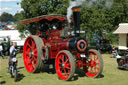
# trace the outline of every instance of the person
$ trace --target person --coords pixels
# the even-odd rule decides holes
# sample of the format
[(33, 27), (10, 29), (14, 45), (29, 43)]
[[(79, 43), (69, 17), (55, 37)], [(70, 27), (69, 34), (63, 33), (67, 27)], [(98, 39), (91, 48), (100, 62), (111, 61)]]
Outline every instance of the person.
[(15, 57), (17, 52), (16, 48), (16, 44), (17, 43), (13, 42), (11, 47), (10, 48), (9, 53), (10, 51), (10, 57)]
[(4, 59), (3, 50), (2, 44), (0, 42), (0, 53), (3, 59)]
[(117, 54), (117, 52), (114, 46), (112, 48), (112, 56), (113, 54), (112, 58), (116, 58)]
[[(13, 41), (12, 45), (9, 50), (10, 54), (9, 59), (9, 64), (8, 62), (10, 68), (11, 63), (10, 62), (13, 57), (16, 57), (17, 51), (15, 47), (16, 47), (16, 43), (14, 42)], [(9, 69), (8, 67), (8, 72), (10, 72)]]
[(104, 43), (105, 41), (105, 37), (103, 36), (101, 36), (99, 42), (100, 45)]

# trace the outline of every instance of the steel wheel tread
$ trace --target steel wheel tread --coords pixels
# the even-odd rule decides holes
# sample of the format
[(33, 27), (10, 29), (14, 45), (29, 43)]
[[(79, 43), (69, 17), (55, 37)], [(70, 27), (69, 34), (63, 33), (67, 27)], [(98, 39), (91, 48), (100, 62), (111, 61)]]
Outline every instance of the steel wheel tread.
[[(44, 44), (42, 40), (42, 39), (37, 36), (33, 35), (32, 35), (28, 37), (25, 42), (23, 55), (24, 57), (24, 62), (26, 68), (28, 72), (30, 72), (35, 73), (40, 72), (41, 69), (45, 67), (44, 66), (41, 58), (43, 55), (42, 48), (40, 47), (44, 46)], [(28, 62), (25, 61), (25, 59), (27, 60), (29, 60), (29, 62), (31, 62), (32, 65), (33, 65), (32, 62), (33, 61), (29, 59), (26, 59), (26, 58), (31, 58), (29, 57), (31, 56), (27, 57), (27, 55), (26, 48), (28, 52), (29, 49), (29, 51), (28, 56), (30, 52), (31, 49), (32, 51), (33, 53), (34, 51), (33, 52), (33, 48), (35, 51), (36, 49), (37, 50), (36, 57), (37, 57), (36, 64), (35, 68), (32, 66), (27, 66), (29, 65), (25, 63), (28, 63)], [(35, 45), (35, 50), (32, 43), (32, 46), (29, 47), (28, 44), (27, 44), (28, 42), (30, 46), (30, 40), (32, 41), (31, 44), (33, 41), (34, 45)], [(34, 69), (32, 70), (30, 70), (30, 67)], [(28, 46), (28, 48), (26, 47)]]
[[(100, 76), (102, 74), (103, 68), (103, 60), (101, 55), (97, 50), (91, 49), (90, 51), (89, 49), (89, 54), (92, 53), (94, 53), (96, 56), (95, 57), (97, 56), (97, 59), (99, 68), (95, 66), (96, 64), (97, 66), (96, 60), (91, 61), (91, 63), (94, 63), (89, 66), (91, 68), (90, 72), (88, 71), (88, 67), (85, 67), (84, 71), (85, 70), (86, 70), (85, 73), (88, 77), (92, 77), (96, 78)], [(94, 74), (92, 73), (94, 72), (91, 72), (92, 69), (95, 69)], [(96, 68), (97, 70), (98, 68), (98, 72), (96, 72)], [(94, 64), (95, 65), (93, 65), (93, 64)], [(95, 58), (94, 58), (94, 59), (95, 59)]]
[[(72, 54), (68, 51), (67, 50), (63, 50), (58, 53), (56, 57), (56, 60), (55, 61), (56, 72), (58, 74), (58, 76), (61, 80), (67, 80), (68, 81), (68, 80), (71, 80), (72, 77), (72, 78), (75, 72), (75, 60)], [(61, 58), (59, 58), (60, 56), (61, 55), (62, 58), (62, 54), (65, 55), (65, 57), (67, 57), (67, 59), (66, 60), (64, 60), (64, 63), (65, 63), (65, 67), (62, 68), (60, 65), (64, 65), (62, 63), (57, 63), (60, 62), (60, 60), (63, 62), (63, 60), (61, 60)], [(62, 73), (60, 69), (63, 69), (64, 72), (64, 75)], [(67, 67), (68, 67), (68, 64), (69, 64), (69, 66), (70, 68), (68, 68), (68, 70), (66, 70)], [(65, 72), (65, 70), (67, 71), (70, 71), (70, 72)], [(65, 63), (65, 62), (69, 62), (68, 64)], [(64, 76), (65, 74), (66, 73), (66, 75), (67, 77)], [(67, 59), (69, 59), (67, 60)], [(69, 70), (69, 69), (71, 69)], [(58, 60), (59, 60), (59, 61)], [(67, 65), (67, 66), (66, 66)], [(61, 67), (61, 68), (60, 67)], [(65, 69), (65, 70), (64, 69)]]

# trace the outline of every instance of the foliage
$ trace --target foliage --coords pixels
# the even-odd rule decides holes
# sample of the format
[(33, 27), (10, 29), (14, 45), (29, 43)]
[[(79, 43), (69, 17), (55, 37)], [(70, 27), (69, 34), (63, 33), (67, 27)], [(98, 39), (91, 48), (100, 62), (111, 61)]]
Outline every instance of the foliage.
[(11, 21), (15, 21), (17, 20), (13, 17), (14, 16), (8, 13), (4, 12), (5, 13), (2, 13), (0, 17), (0, 21), (4, 22)]
[[(23, 15), (22, 19), (19, 20), (21, 20), (35, 17), (43, 15), (53, 14), (57, 14), (66, 15), (66, 11), (68, 6), (68, 1), (70, 0), (22, 0), (21, 5), (21, 6), (24, 10), (22, 13), (22, 17)], [(35, 29), (36, 29), (34, 25), (38, 25), (36, 24), (30, 24), (26, 26), (22, 25), (18, 25), (18, 28), (20, 31), (32, 29), (30, 31), (33, 33), (31, 34), (35, 34)], [(26, 27), (25, 30), (24, 27), (25, 27)], [(23, 26), (23, 29), (20, 28), (22, 28)]]
[(81, 14), (81, 28), (85, 30), (87, 35), (88, 35), (90, 40), (93, 38), (90, 38), (94, 35), (93, 34), (103, 35), (109, 39), (111, 40), (115, 39), (113, 40), (117, 40), (118, 37), (111, 37), (116, 35), (111, 34), (117, 29), (117, 28), (120, 22), (121, 23), (128, 23), (128, 0), (113, 0), (113, 2), (112, 6), (108, 8), (104, 7), (100, 7), (102, 6), (98, 4), (99, 5), (95, 5), (88, 8), (83, 8)]
[[(111, 38), (115, 38), (116, 41), (118, 37), (112, 37), (115, 36), (111, 33), (114, 32), (116, 30), (120, 22), (121, 23), (128, 23), (128, 0), (111, 0), (113, 1), (112, 4), (106, 7), (105, 5), (105, 1), (107, 0), (100, 0), (100, 3), (91, 5), (92, 6), (84, 6), (88, 4), (84, 4), (84, 5), (81, 11), (81, 29), (86, 31), (86, 34), (89, 38), (91, 41), (93, 34), (103, 35), (109, 39), (112, 40), (114, 39)], [(61, 14), (66, 15), (67, 9), (69, 6), (69, 0), (22, 0), (21, 6), (24, 10), (20, 16), (20, 20), (31, 18), (38, 16), (52, 14)], [(31, 25), (23, 26), (24, 25), (18, 26), (21, 31), (28, 29), (31, 29), (31, 31), (34, 32), (36, 31), (32, 30), (32, 29), (36, 29), (34, 28), (38, 26), (33, 26), (38, 24), (29, 24)], [(21, 17), (22, 15), (22, 19)]]

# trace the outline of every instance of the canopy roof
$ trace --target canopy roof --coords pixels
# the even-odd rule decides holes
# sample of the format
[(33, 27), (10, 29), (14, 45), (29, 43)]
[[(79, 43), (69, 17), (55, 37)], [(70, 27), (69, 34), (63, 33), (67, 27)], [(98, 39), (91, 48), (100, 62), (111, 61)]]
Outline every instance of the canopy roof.
[(128, 23), (122, 23), (121, 25), (120, 23), (118, 29), (113, 33), (116, 34), (128, 34)]
[(44, 19), (45, 20), (51, 21), (55, 19), (59, 20), (60, 21), (65, 21), (67, 18), (63, 15), (41, 15), (43, 16), (33, 17), (35, 18), (26, 19), (21, 21), (20, 24), (28, 24), (36, 22), (38, 22)]

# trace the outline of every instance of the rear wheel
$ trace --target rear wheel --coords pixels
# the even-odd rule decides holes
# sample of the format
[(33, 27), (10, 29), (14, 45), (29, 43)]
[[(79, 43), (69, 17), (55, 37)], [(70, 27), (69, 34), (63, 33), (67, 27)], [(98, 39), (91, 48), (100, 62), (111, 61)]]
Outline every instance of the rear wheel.
[(75, 60), (73, 56), (69, 51), (65, 50), (61, 51), (60, 51), (56, 57), (55, 65), (57, 74), (58, 74), (58, 77), (63, 80), (71, 80), (71, 79), (73, 76), (75, 72), (75, 64), (74, 60)]
[(40, 69), (41, 71), (44, 67), (44, 65), (41, 58), (43, 57), (42, 46), (44, 46), (43, 40), (37, 36), (32, 36), (34, 35), (30, 36), (26, 39), (24, 46), (23, 54), (24, 58), (23, 56), (25, 66), (28, 72), (33, 72), (31, 73), (40, 72)]
[[(86, 75), (89, 77), (98, 77), (100, 74), (101, 76), (101, 74), (103, 70), (103, 62), (101, 54), (97, 51), (92, 49), (93, 50), (89, 50), (89, 55), (87, 61), (86, 59), (86, 63), (89, 65), (83, 67), (84, 70)], [(85, 62), (85, 61), (84, 60), (84, 62)]]

